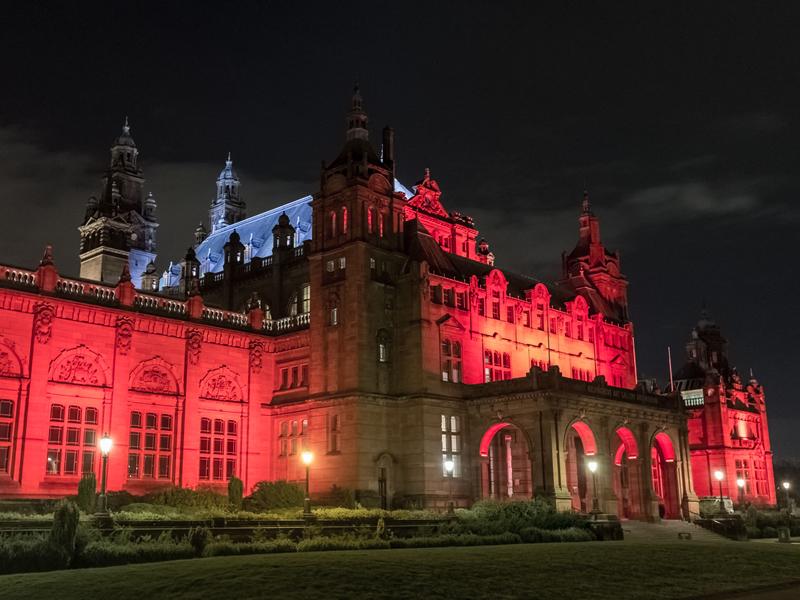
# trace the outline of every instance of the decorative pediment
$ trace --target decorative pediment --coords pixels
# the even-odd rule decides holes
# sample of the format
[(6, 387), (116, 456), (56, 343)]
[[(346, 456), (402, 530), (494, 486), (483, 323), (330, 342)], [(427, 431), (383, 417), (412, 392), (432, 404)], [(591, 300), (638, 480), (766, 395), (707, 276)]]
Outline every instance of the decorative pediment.
[(446, 330), (447, 329), (455, 330), (461, 332), (463, 332), (467, 330), (465, 326), (455, 316), (448, 312), (447, 316), (448, 316), (447, 320), (442, 323), (442, 328)]
[(379, 173), (375, 173), (368, 179), (368, 187), (374, 191), (383, 194), (391, 194), (393, 191), (393, 185), (386, 177)]
[(102, 356), (84, 345), (80, 345), (74, 348), (63, 350), (50, 365), (49, 380), (55, 382), (96, 386), (106, 386), (111, 379), (109, 370)]
[(200, 396), (207, 399), (227, 401), (242, 401), (243, 396), (237, 373), (224, 365), (216, 369), (210, 370), (203, 378), (200, 383)]
[(623, 368), (627, 366), (627, 363), (624, 358), (622, 354), (617, 354), (608, 362), (615, 367)]
[(426, 168), (424, 178), (414, 186), (415, 195), (408, 201), (408, 205), (414, 208), (420, 209), (425, 212), (447, 218), (449, 215), (440, 202), (441, 191), (437, 182), (430, 175), (430, 169)]
[(177, 378), (174, 373), (172, 365), (158, 356), (156, 356), (140, 363), (131, 373), (129, 380), (129, 389), (141, 392), (172, 395), (176, 395), (180, 393), (180, 386)]
[(498, 269), (492, 269), (489, 273), (486, 278), (487, 286), (492, 288), (497, 289), (505, 293), (507, 286), (507, 281), (503, 273)]
[(9, 345), (5, 343), (0, 343), (0, 377), (22, 377), (22, 363), (13, 348)]

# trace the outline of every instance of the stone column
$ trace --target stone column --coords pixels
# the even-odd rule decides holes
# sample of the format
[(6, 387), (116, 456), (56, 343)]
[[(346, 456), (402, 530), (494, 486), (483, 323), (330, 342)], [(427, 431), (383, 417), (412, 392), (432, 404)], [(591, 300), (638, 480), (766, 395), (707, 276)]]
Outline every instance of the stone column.
[(615, 475), (615, 467), (610, 449), (610, 435), (608, 418), (604, 417), (598, 421), (596, 434), (597, 454), (592, 458), (598, 462), (598, 468), (593, 480), (597, 485), (597, 494), (600, 510), (605, 514), (618, 515), (618, 500), (613, 487), (613, 479)]
[(566, 485), (566, 450), (563, 446), (562, 428), (560, 410), (545, 410), (540, 412), (531, 432), (531, 438), (534, 442), (534, 494), (552, 499), (558, 510), (571, 510), (571, 498)]

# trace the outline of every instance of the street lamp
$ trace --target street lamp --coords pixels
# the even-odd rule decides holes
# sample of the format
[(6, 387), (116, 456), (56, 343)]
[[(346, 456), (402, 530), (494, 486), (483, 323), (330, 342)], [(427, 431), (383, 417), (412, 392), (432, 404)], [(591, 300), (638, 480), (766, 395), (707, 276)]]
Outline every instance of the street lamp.
[(600, 512), (599, 503), (597, 495), (596, 476), (596, 472), (598, 468), (598, 463), (594, 460), (590, 460), (587, 464), (588, 469), (592, 474), (592, 486), (593, 490), (592, 511), (591, 511), (594, 516), (594, 519), (597, 520), (597, 517)]
[(786, 500), (787, 512), (791, 511), (790, 501), (789, 490), (791, 486), (791, 485), (789, 481), (783, 481), (782, 483), (782, 487), (784, 488), (786, 495)]
[(113, 445), (111, 437), (106, 433), (100, 438), (99, 445), (102, 457), (101, 491), (100, 500), (100, 513), (104, 514), (108, 514), (107, 503), (107, 477), (108, 457)]
[(739, 500), (741, 506), (742, 504), (743, 507), (744, 499), (744, 493), (745, 481), (743, 478), (739, 478), (735, 481), (739, 489)]
[(715, 478), (719, 483), (719, 492), (720, 512), (725, 513), (723, 501), (722, 481), (724, 478), (724, 474), (722, 470), (717, 470), (713, 473)]
[(449, 492), (447, 510), (448, 514), (454, 514), (454, 506), (452, 498), (452, 481), (455, 463), (453, 459), (448, 459), (444, 461), (444, 467), (446, 472), (449, 479)]
[(301, 459), (304, 464), (306, 469), (305, 486), (305, 493), (303, 513), (303, 518), (308, 519), (312, 518), (309, 484), (310, 474), (310, 464), (312, 463), (314, 456), (311, 451), (306, 450), (301, 453)]

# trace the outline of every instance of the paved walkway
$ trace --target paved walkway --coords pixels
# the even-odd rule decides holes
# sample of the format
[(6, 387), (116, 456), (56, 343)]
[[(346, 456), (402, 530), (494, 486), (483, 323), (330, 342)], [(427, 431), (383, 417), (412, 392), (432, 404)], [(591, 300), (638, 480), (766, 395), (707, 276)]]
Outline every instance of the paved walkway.
[(625, 541), (641, 543), (682, 543), (703, 542), (729, 544), (735, 542), (699, 526), (684, 521), (672, 520), (664, 520), (659, 523), (648, 523), (637, 521), (621, 521)]

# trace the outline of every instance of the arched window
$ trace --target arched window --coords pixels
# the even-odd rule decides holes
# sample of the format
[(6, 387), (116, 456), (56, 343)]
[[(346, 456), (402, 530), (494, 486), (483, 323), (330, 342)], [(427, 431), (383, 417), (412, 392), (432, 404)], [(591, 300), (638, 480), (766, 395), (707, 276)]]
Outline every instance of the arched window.
[(347, 236), (348, 230), (348, 214), (347, 207), (341, 207), (342, 221), (342, 234)]
[(337, 234), (336, 221), (337, 221), (336, 212), (332, 210), (329, 215), (329, 219), (330, 235), (331, 238), (335, 238)]
[(385, 329), (378, 330), (377, 339), (378, 361), (381, 363), (388, 363), (390, 359), (390, 344), (391, 338), (389, 334)]
[(97, 432), (95, 427), (97, 422), (97, 409), (93, 407), (82, 410), (80, 406), (70, 406), (66, 412), (66, 428), (64, 423), (65, 419), (65, 411), (64, 406), (53, 404), (50, 411), (50, 424), (48, 432), (48, 440), (46, 474), (52, 476), (64, 475), (71, 476), (78, 476), (82, 473), (88, 473), (94, 470), (95, 447), (97, 443)]

